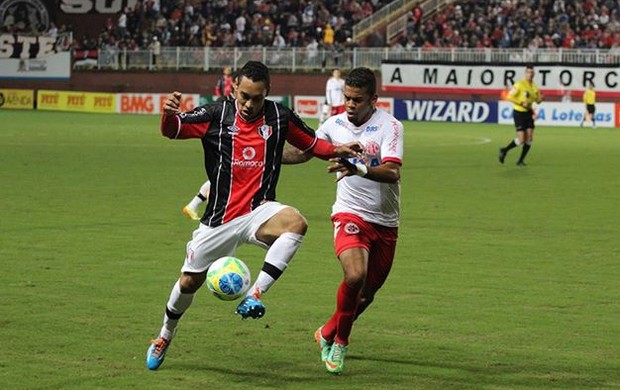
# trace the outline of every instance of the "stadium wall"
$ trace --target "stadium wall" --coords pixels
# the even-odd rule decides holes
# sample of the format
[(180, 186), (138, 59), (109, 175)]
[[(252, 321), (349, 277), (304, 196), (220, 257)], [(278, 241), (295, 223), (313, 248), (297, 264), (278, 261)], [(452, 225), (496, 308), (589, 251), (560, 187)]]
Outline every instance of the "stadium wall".
[[(187, 93), (206, 95), (213, 94), (219, 73), (212, 72), (206, 73), (184, 72), (133, 72), (111, 71), (72, 71), (70, 79), (13, 79), (9, 78), (0, 80), (0, 87), (10, 89), (25, 89), (68, 90), (89, 92), (128, 93), (165, 93), (177, 90)], [(307, 95), (316, 95), (321, 96), (325, 94), (325, 84), (330, 74), (327, 72), (314, 74), (290, 74), (276, 73), (272, 74), (272, 94), (284, 96)], [(450, 94), (449, 88), (439, 91), (395, 91), (383, 87), (381, 75), (377, 73), (377, 85), (380, 97), (417, 100), (430, 100), (435, 99), (492, 102), (498, 100), (499, 94), (478, 93), (474, 92), (468, 93), (462, 89)], [(596, 99), (600, 102), (616, 102), (615, 98), (601, 96)], [(545, 101), (559, 101), (561, 96), (546, 96)], [(576, 92), (572, 94), (573, 101), (581, 101), (581, 93)]]
[[(99, 72), (89, 71), (73, 71), (69, 80), (24, 79), (1, 79), (2, 88), (13, 89), (23, 89), (68, 90), (89, 92), (130, 93), (164, 93), (178, 90), (185, 93), (206, 94), (213, 94), (219, 73), (161, 72), (135, 72), (103, 71)], [(326, 72), (318, 74), (280, 74), (276, 73), (272, 75), (272, 87), (271, 94), (276, 95), (325, 95), (325, 84), (330, 75)], [(377, 74), (377, 85), (380, 96), (407, 99), (428, 99), (437, 98), (439, 94), (414, 92), (389, 92), (382, 91), (381, 77)], [(494, 101), (498, 98), (493, 96), (474, 94), (452, 94), (443, 92), (441, 99)]]

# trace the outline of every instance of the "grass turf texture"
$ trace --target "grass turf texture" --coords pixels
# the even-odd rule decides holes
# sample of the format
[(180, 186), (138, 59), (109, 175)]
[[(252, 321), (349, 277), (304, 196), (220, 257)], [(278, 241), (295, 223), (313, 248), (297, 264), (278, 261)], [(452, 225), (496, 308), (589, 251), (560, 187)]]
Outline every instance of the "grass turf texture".
[[(1, 320), (0, 389), (183, 389), (187, 388), (396, 389), (475, 389), (608, 388), (620, 386), (620, 291), (619, 287), (620, 133), (609, 129), (539, 128), (525, 169), (514, 166), (520, 149), (512, 150), (503, 166), (497, 162), (497, 150), (515, 134), (509, 126), (424, 123), (406, 123), (404, 165), (402, 171), (402, 221), (397, 257), (392, 274), (373, 305), (356, 324), (344, 374), (337, 378), (325, 372), (312, 336), (315, 329), (332, 313), (341, 270), (333, 254), (329, 214), (336, 187), (321, 160), (283, 168), (278, 194), (280, 201), (299, 207), (311, 224), (304, 243), (285, 275), (265, 297), (267, 313), (264, 319), (242, 321), (233, 314), (237, 302), (221, 302), (202, 288), (181, 324), (163, 367), (157, 372), (146, 371), (144, 360), (149, 341), (159, 329), (166, 300), (182, 263), (185, 243), (196, 225), (181, 215), (181, 208), (197, 191), (204, 178), (200, 145), (197, 141), (170, 141), (159, 135), (157, 117), (9, 111), (0, 111), (0, 250)], [(256, 276), (262, 262), (263, 250), (245, 245), (238, 253)]]

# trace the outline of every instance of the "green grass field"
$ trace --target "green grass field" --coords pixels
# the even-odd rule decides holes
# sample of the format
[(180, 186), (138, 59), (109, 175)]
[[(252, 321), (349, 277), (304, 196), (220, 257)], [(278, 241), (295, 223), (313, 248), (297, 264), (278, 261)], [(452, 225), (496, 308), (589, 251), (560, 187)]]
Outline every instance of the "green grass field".
[[(163, 366), (156, 373), (145, 370), (144, 357), (150, 340), (160, 328), (164, 306), (183, 261), (184, 247), (196, 225), (179, 212), (203, 182), (202, 152), (198, 141), (171, 141), (158, 134), (159, 117), (0, 111), (0, 281), (1, 389), (491, 389), (599, 389), (620, 387), (620, 130), (614, 129), (539, 128), (525, 169), (514, 166), (519, 150), (512, 151), (504, 166), (497, 163), (497, 150), (515, 134), (509, 126), (421, 123), (406, 123), (406, 147), (402, 178), (402, 221), (397, 257), (392, 274), (373, 305), (355, 325), (344, 375), (335, 378), (324, 371), (312, 333), (332, 312), (342, 271), (333, 254), (329, 216), (336, 186), (321, 160), (283, 168), (278, 194), (280, 201), (298, 207), (311, 223), (305, 242), (285, 275), (265, 297), (267, 313), (264, 319), (243, 321), (233, 314), (236, 304), (217, 300), (202, 289), (184, 318)], [(256, 273), (262, 262), (263, 250), (246, 245), (238, 254)]]

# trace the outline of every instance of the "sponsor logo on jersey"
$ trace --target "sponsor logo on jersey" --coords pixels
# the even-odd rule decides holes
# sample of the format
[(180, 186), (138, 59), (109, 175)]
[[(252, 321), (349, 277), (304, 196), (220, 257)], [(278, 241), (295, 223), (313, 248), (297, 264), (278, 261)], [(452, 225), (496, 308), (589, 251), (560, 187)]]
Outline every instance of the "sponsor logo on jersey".
[(246, 160), (237, 159), (232, 160), (232, 165), (237, 167), (244, 168), (252, 169), (257, 168), (261, 168), (264, 166), (264, 162), (262, 161)]
[[(182, 112), (178, 114), (181, 119), (194, 117), (198, 117), (206, 113), (206, 109), (202, 107), (192, 112)], [(153, 111), (152, 104), (153, 106), (152, 98), (153, 97), (147, 95), (146, 100), (151, 107), (148, 111)], [(138, 100), (144, 100), (142, 96), (135, 96), (134, 98)]]
[(244, 148), (242, 152), (243, 157), (245, 160), (249, 160), (253, 159), (256, 155), (256, 152), (254, 148), (250, 146), (249, 146), (245, 148)]
[(396, 153), (398, 145), (398, 141), (400, 137), (400, 127), (399, 122), (395, 121), (391, 121), (392, 129), (392, 138), (390, 142), (389, 143), (388, 148), (390, 152)]
[(354, 234), (359, 234), (360, 230), (358, 226), (354, 223), (353, 222), (349, 222), (345, 225), (344, 230), (347, 234), (353, 235)]
[(263, 125), (258, 128), (258, 131), (261, 136), (262, 137), (266, 140), (273, 134), (272, 126), (267, 125)]
[(378, 131), (379, 127), (375, 125), (376, 126), (367, 126), (365, 130), (367, 132), (374, 132)]
[(232, 125), (227, 127), (228, 131), (229, 134), (233, 134), (237, 133), (240, 129), (240, 128), (234, 125)]
[(250, 146), (246, 146), (242, 151), (242, 159), (237, 158), (233, 159), (232, 164), (233, 166), (243, 168), (250, 169), (261, 168), (265, 165), (263, 161), (253, 160), (256, 156), (257, 153), (254, 147)]

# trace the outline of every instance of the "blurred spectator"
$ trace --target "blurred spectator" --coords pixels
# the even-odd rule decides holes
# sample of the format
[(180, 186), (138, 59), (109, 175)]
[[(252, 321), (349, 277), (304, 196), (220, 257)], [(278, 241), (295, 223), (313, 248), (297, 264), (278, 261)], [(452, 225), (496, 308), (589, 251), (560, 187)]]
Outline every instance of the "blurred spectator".
[(124, 38), (126, 34), (127, 30), (127, 15), (125, 10), (123, 11), (122, 11), (117, 22), (117, 37), (120, 38)]
[(317, 38), (311, 37), (308, 44), (307, 43), (306, 48), (307, 64), (314, 65), (316, 65), (318, 61), (319, 47), (319, 45), (316, 39)]
[(157, 66), (158, 61), (161, 53), (161, 45), (157, 36), (153, 36), (151, 42), (148, 47), (151, 51), (152, 59), (152, 65), (155, 69)]
[(233, 88), (233, 83), (234, 81), (232, 75), (232, 71), (231, 67), (226, 67), (223, 69), (223, 73), (218, 79), (214, 91), (215, 95), (219, 98), (220, 97), (226, 97), (232, 94)]

